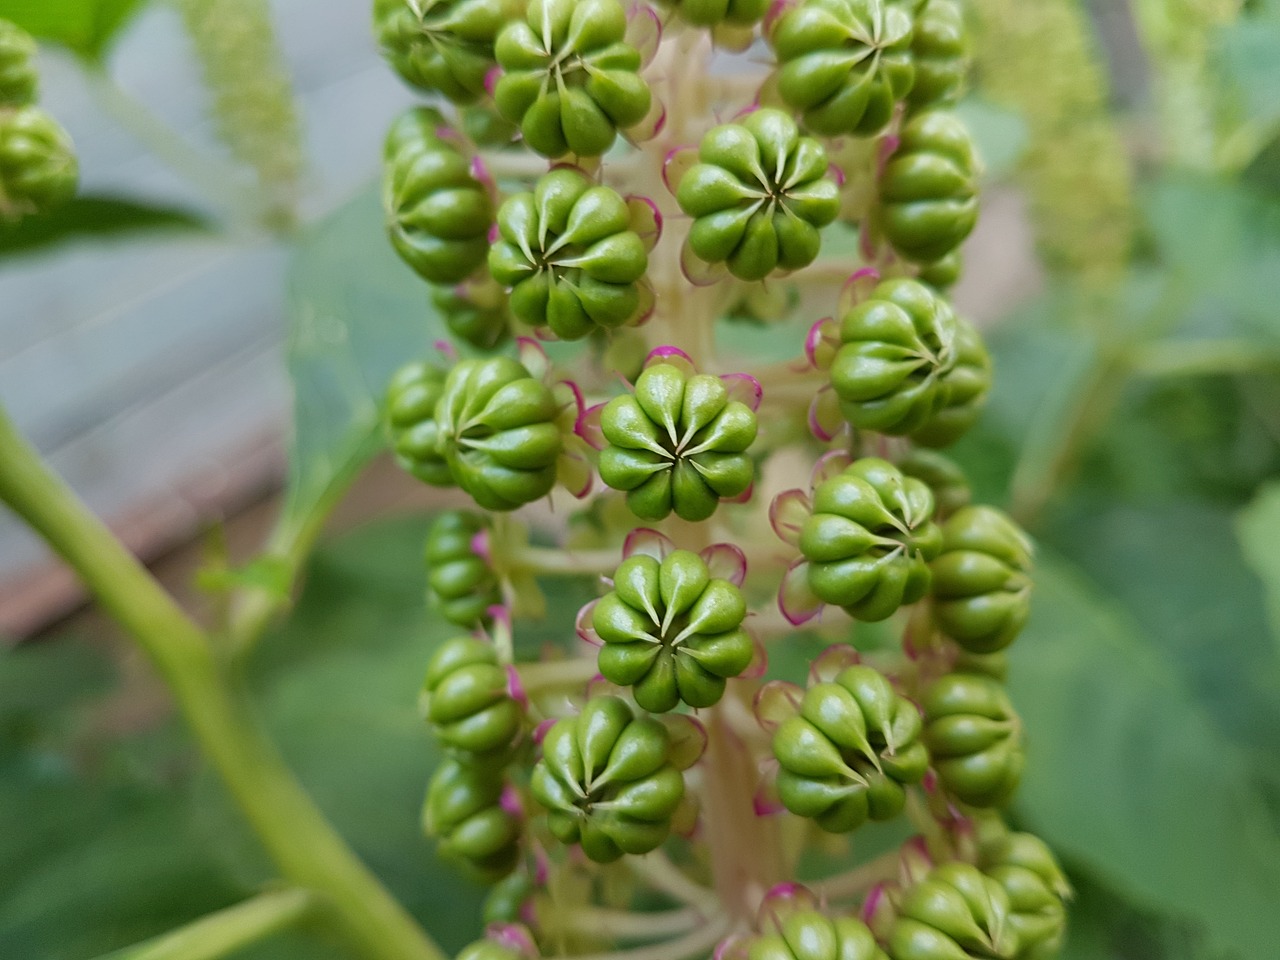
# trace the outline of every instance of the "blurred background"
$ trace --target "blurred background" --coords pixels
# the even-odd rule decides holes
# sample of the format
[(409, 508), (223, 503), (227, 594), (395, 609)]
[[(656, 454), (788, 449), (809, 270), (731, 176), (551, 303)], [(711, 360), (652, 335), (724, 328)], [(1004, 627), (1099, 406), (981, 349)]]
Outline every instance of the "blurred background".
[[(1030, 765), (1013, 817), (1062, 853), (1078, 890), (1067, 957), (1136, 960), (1275, 960), (1280, 934), (1280, 472), (1280, 0), (968, 0), (976, 48), (973, 92), (962, 106), (986, 160), (984, 211), (956, 302), (986, 329), (998, 384), (980, 428), (955, 448), (983, 500), (1009, 508), (1037, 537), (1040, 559), (1033, 623), (1013, 651), (1010, 688), (1029, 729)], [(0, 0), (0, 11), (41, 38), (42, 104), (69, 129), (81, 157), (81, 195), (57, 213), (0, 230), (0, 401), (61, 474), (206, 619), (221, 617), (230, 586), (286, 590), (297, 571), (250, 559), (266, 538), (296, 535), (359, 473), (310, 567), (297, 608), (250, 665), (260, 710), (303, 779), (352, 843), (448, 948), (460, 947), (476, 930), (480, 894), (437, 863), (415, 827), (422, 786), (434, 760), (413, 708), (425, 643), (440, 630), (424, 614), (419, 553), (426, 508), (438, 502), (377, 458), (376, 401), (389, 372), (440, 336), (423, 288), (384, 243), (376, 186), (382, 131), (412, 97), (376, 55), (365, 0)], [(272, 873), (176, 723), (150, 670), (14, 518), (0, 515), (0, 956), (80, 960), (120, 947), (242, 898)], [(338, 947), (302, 930), (244, 957), (343, 957)], [(796, 352), (794, 329), (726, 333), (762, 355)]]

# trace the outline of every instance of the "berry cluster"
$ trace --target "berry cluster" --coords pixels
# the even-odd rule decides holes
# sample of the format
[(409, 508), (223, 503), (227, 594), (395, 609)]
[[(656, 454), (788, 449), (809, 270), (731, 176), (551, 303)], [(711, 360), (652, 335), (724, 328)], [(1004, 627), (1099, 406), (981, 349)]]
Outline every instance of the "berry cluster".
[(35, 60), (36, 45), (32, 37), (9, 21), (0, 18), (0, 227), (33, 214), (43, 213), (68, 199), (75, 191), (78, 175), (78, 163), (69, 136), (55, 119), (36, 105), (38, 78)]
[[(969, 133), (952, 109), (963, 93), (967, 59), (964, 12), (957, 0), (794, 0), (774, 7), (745, 0), (671, 0), (658, 8), (601, 0), (376, 0), (375, 27), (389, 61), (409, 84), (445, 102), (413, 109), (394, 124), (384, 149), (387, 228), (396, 251), (435, 288), (431, 299), (460, 343), (404, 367), (389, 385), (385, 422), (397, 460), (427, 484), (460, 487), (482, 510), (440, 514), (425, 545), (430, 604), (443, 618), (474, 633), (439, 646), (428, 664), (422, 707), (448, 757), (429, 786), (423, 821), (443, 852), (494, 886), (488, 937), (463, 951), (467, 960), (501, 960), (598, 951), (617, 939), (677, 937), (652, 949), (663, 959), (738, 954), (749, 960), (1047, 960), (1062, 942), (1068, 887), (1050, 851), (1031, 835), (1010, 832), (998, 812), (1016, 790), (1024, 762), (1021, 724), (1003, 685), (1005, 654), (1029, 616), (1032, 544), (1014, 522), (994, 507), (972, 504), (964, 472), (941, 452), (975, 423), (992, 382), (983, 338), (947, 298), (961, 270), (959, 247), (976, 223), (978, 163)], [(820, 832), (837, 835), (906, 817), (918, 835), (884, 859), (826, 879), (799, 875), (802, 849)], [(518, 642), (525, 618), (564, 609), (546, 579), (593, 577), (598, 588), (572, 632), (530, 658)], [(739, 318), (799, 327), (793, 355), (746, 374), (715, 341)], [(562, 546), (535, 546), (514, 512), (540, 499), (587, 498), (598, 479), (597, 496), (573, 514)], [(795, 646), (802, 633), (824, 641), (804, 686), (768, 677), (770, 655)], [(754, 79), (710, 74), (708, 62), (759, 40), (773, 53), (774, 71)], [(775, 488), (799, 455), (812, 463), (808, 485), (758, 498), (757, 483)], [(863, 642), (866, 622), (886, 622), (901, 640), (890, 648)], [(584, 920), (581, 909), (635, 920), (614, 932)], [(683, 902), (682, 910), (622, 913), (657, 896)], [(837, 234), (857, 240), (861, 263), (827, 245)], [(825, 300), (835, 317), (804, 316)]]

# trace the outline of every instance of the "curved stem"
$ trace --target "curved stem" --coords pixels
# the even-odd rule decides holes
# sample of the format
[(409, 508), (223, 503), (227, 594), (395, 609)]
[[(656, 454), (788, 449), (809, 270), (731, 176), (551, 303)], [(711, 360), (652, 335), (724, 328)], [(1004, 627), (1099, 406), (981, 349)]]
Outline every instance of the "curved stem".
[(353, 945), (372, 960), (444, 960), (442, 952), (347, 846), (294, 777), (252, 716), (242, 691), (216, 656), (207, 636), (61, 480), (51, 472), (0, 409), (0, 497), (76, 571), (107, 612), (132, 634), (169, 686), (199, 744), (221, 776), (230, 793), (286, 880), (324, 896), (332, 917)]
[(897, 874), (899, 862), (899, 851), (892, 850), (849, 871), (807, 884), (815, 894), (828, 900), (837, 900), (853, 898), (864, 894), (878, 883), (893, 879)]
[(535, 547), (525, 547), (509, 559), (497, 558), (502, 566), (521, 569), (537, 575), (601, 575), (612, 574), (622, 560), (618, 549), (581, 550)]
[(198, 919), (184, 926), (141, 943), (108, 954), (100, 960), (215, 960), (237, 951), (301, 921), (317, 907), (317, 898), (310, 891), (299, 889), (285, 889), (266, 893)]
[(526, 694), (532, 697), (551, 689), (580, 686), (589, 681), (599, 673), (595, 658), (580, 657), (574, 659), (515, 664), (515, 668)]
[(707, 914), (717, 912), (719, 904), (714, 892), (692, 880), (661, 851), (655, 851), (646, 855), (626, 858), (625, 863), (637, 876), (645, 881), (654, 889)]
[(656, 944), (624, 950), (574, 956), (568, 960), (676, 960), (708, 954), (713, 946), (732, 930), (732, 921), (726, 916), (721, 914), (710, 920), (703, 926), (682, 937)]
[(689, 908), (651, 912), (638, 912), (589, 907), (576, 907), (567, 914), (561, 924), (577, 932), (597, 935), (602, 931), (621, 939), (633, 939), (650, 940), (688, 932), (703, 923), (706, 918), (700, 910)]

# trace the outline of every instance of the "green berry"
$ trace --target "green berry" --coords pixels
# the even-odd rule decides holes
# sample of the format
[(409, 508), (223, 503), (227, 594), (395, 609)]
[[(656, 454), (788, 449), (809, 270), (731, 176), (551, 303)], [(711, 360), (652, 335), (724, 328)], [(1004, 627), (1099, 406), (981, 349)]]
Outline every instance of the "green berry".
[(841, 606), (854, 618), (869, 621), (886, 619), (901, 606), (919, 601), (928, 590), (930, 579), (928, 563), (940, 550), (942, 536), (933, 521), (934, 503), (932, 494), (926, 484), (902, 474), (895, 466), (877, 458), (862, 458), (839, 474), (822, 482), (813, 493), (813, 512), (804, 522), (798, 543), (807, 562), (809, 587), (823, 602)]
[(497, 577), (486, 559), (476, 553), (473, 547), (474, 538), (489, 527), (484, 518), (470, 511), (445, 511), (436, 518), (428, 533), (424, 552), (427, 571), (429, 605), (447, 620), (464, 628), (475, 628), (489, 623), (488, 610), (502, 602), (502, 594)]
[(415, 362), (400, 368), (393, 377), (387, 389), (384, 420), (396, 459), (402, 468), (427, 483), (437, 486), (451, 486), (455, 483), (447, 463), (438, 448), (439, 431), (433, 415), (443, 391), (446, 375), (443, 369), (431, 363)]
[(956, 0), (929, 0), (915, 20), (911, 51), (915, 67), (915, 82), (907, 99), (912, 110), (954, 105), (962, 95), (970, 57), (969, 42), (962, 12)]
[(966, 321), (959, 319), (953, 344), (954, 363), (940, 375), (941, 407), (924, 425), (910, 434), (913, 441), (924, 446), (939, 447), (951, 444), (969, 430), (978, 418), (991, 386), (991, 361), (985, 346), (976, 329)]
[(699, 162), (684, 173), (677, 188), (677, 200), (684, 213), (695, 218), (687, 240), (693, 253), (707, 263), (726, 263), (729, 272), (742, 280), (760, 280), (777, 271), (793, 271), (812, 263), (821, 248), (818, 229), (832, 222), (839, 212), (838, 186), (829, 174), (826, 150), (813, 138), (801, 136), (795, 121), (783, 111), (768, 108), (755, 111), (740, 121), (717, 126), (704, 136), (699, 149)]
[(576, 340), (599, 328), (612, 329), (636, 320), (642, 305), (639, 283), (649, 264), (644, 242), (631, 227), (631, 213), (627, 203), (615, 190), (596, 184), (580, 170), (560, 167), (542, 176), (532, 191), (509, 196), (498, 212), (499, 239), (488, 252), (491, 275), (500, 283), (511, 288), (510, 307), (515, 317), (532, 326), (548, 326), (560, 339)]
[(493, 203), (485, 186), (476, 179), (470, 161), (456, 146), (437, 135), (432, 123), (439, 114), (420, 108), (401, 118), (388, 135), (383, 186), (383, 199), (390, 239), (397, 252), (421, 277), (436, 283), (459, 283), (484, 262), (489, 247), (487, 235), (493, 220)]
[(1058, 956), (1066, 931), (1066, 899), (1071, 895), (1071, 888), (1055, 857), (1043, 841), (1029, 833), (1007, 833), (982, 846), (979, 865), (986, 874), (1003, 888), (1010, 901), (1009, 924), (1017, 938), (1018, 950), (1014, 960), (1050, 960)]
[(457, 637), (440, 645), (429, 661), (421, 695), (421, 709), (436, 736), (447, 747), (466, 756), (504, 756), (520, 735), (524, 717), (520, 704), (509, 693), (507, 672), (499, 665), (493, 646), (472, 637)]
[(684, 520), (699, 521), (710, 517), (722, 499), (745, 494), (754, 480), (754, 464), (746, 452), (757, 436), (757, 415), (744, 403), (731, 399), (722, 378), (701, 374), (690, 375), (676, 365), (661, 363), (647, 367), (636, 381), (634, 393), (615, 398), (606, 405), (600, 421), (607, 445), (599, 457), (599, 473), (604, 483), (614, 489), (627, 491), (627, 502), (637, 517), (658, 521), (673, 512)]
[(29, 34), (8, 20), (0, 19), (0, 109), (23, 106), (33, 103), (37, 94), (38, 80), (35, 59), (37, 51), (36, 42)]
[(492, 883), (511, 872), (519, 861), (520, 818), (503, 806), (502, 797), (506, 786), (501, 770), (448, 758), (441, 763), (430, 781), (422, 812), (423, 832), (437, 840), (440, 856), (462, 866), (479, 879)]
[(989, 654), (1006, 648), (1022, 630), (1030, 610), (1032, 545), (1026, 534), (1003, 512), (987, 506), (969, 506), (960, 510), (942, 526), (943, 549), (931, 564), (934, 620), (943, 632), (972, 654)]
[(599, 670), (606, 679), (622, 686), (631, 686), (638, 705), (654, 713), (672, 710), (680, 701), (697, 708), (713, 706), (723, 695), (727, 678), (738, 676), (750, 663), (754, 653), (751, 637), (741, 628), (747, 606), (739, 588), (724, 579), (713, 578), (705, 560), (691, 551), (675, 550), (661, 561), (646, 555), (632, 556), (619, 566), (613, 577), (614, 588), (594, 606), (593, 627), (604, 643), (599, 652)]
[(749, 27), (759, 22), (768, 12), (770, 4), (767, 0), (668, 0), (669, 4), (681, 19), (696, 26), (715, 27), (724, 24)]
[(482, 910), (482, 919), (487, 924), (517, 922), (522, 918), (526, 904), (531, 900), (536, 889), (532, 878), (525, 871), (516, 871), (501, 880), (492, 887), (485, 899)]
[(907, 260), (925, 264), (941, 260), (954, 252), (973, 229), (978, 215), (977, 163), (970, 134), (964, 124), (949, 111), (929, 109), (913, 117), (901, 129), (899, 146), (886, 165), (879, 183), (882, 229), (894, 249)]
[(951, 287), (959, 280), (963, 266), (963, 256), (958, 249), (943, 258), (921, 266), (918, 275), (919, 280), (928, 284), (942, 293)]
[(1017, 938), (1010, 921), (1011, 908), (1005, 889), (970, 864), (959, 862), (949, 862), (937, 866), (904, 894), (888, 938), (888, 951), (893, 960), (969, 960), (976, 957), (985, 960), (1013, 960), (1017, 955)]
[(530, 785), (534, 796), (548, 812), (548, 824), (552, 833), (564, 843), (579, 843), (588, 858), (605, 864), (626, 854), (643, 854), (657, 848), (668, 836), (672, 817), (684, 795), (683, 777), (670, 760), (670, 738), (665, 726), (650, 717), (637, 717), (626, 703), (618, 697), (598, 696), (589, 700), (578, 716), (558, 720), (547, 733), (542, 744), (543, 757), (534, 768)]
[(472, 142), (481, 147), (508, 147), (514, 144), (519, 134), (518, 128), (499, 114), (491, 104), (477, 104), (464, 107), (458, 113), (463, 132)]
[(882, 0), (806, 0), (783, 15), (769, 38), (779, 63), (778, 91), (789, 106), (802, 113), (805, 126), (813, 132), (828, 136), (850, 135), (867, 136), (881, 131), (892, 117), (895, 106), (912, 87), (915, 70), (911, 54), (912, 22), (909, 13)]
[(405, 81), (421, 89), (440, 93), (453, 102), (468, 103), (484, 94), (486, 73), (494, 66), (494, 40), (504, 24), (520, 13), (520, 0), (374, 0), (374, 31), (387, 59)]
[(439, 448), (455, 481), (487, 510), (509, 511), (547, 495), (556, 482), (556, 463), (562, 449), (562, 436), (556, 421), (560, 410), (551, 390), (516, 361), (501, 356), (482, 360), (462, 360), (450, 371), (435, 411)]
[(833, 360), (830, 373), (832, 385), (841, 403), (841, 411), (853, 426), (892, 435), (909, 435), (928, 428), (950, 396), (949, 378), (956, 366), (967, 323), (956, 316), (950, 305), (932, 289), (916, 280), (901, 278), (880, 282), (869, 298), (856, 306), (842, 320), (840, 330), (842, 345)]
[(777, 921), (776, 928), (750, 938), (747, 943), (746, 960), (889, 960), (864, 922), (852, 916), (827, 917), (817, 910), (802, 910), (791, 912)]
[(66, 201), (74, 194), (78, 177), (78, 164), (73, 146), (65, 130), (46, 112), (33, 105), (10, 110), (0, 110), (0, 221), (20, 219), (29, 214), (43, 213)]
[(933, 450), (922, 448), (914, 448), (896, 464), (904, 475), (920, 480), (928, 485), (934, 497), (937, 517), (947, 517), (969, 504), (972, 494), (968, 481), (962, 469), (950, 458)]
[(443, 314), (447, 327), (454, 336), (482, 350), (494, 349), (509, 338), (507, 298), (503, 289), (491, 280), (435, 289), (432, 294), (432, 304)]
[(973, 673), (946, 675), (935, 681), (925, 692), (922, 704), (925, 717), (924, 740), (941, 783), (948, 792), (963, 802), (978, 807), (998, 806), (1005, 802), (1018, 787), (1024, 762), (1020, 721), (1005, 691), (994, 678)]
[(499, 923), (496, 928), (490, 928), (486, 938), (471, 943), (458, 953), (456, 960), (534, 960), (538, 954), (532, 937), (526, 928), (518, 925), (505, 926)]
[(928, 768), (928, 756), (920, 740), (922, 718), (914, 705), (895, 692), (887, 679), (869, 666), (857, 665), (845, 668), (833, 681), (815, 684), (806, 691), (797, 714), (783, 721), (774, 734), (772, 750), (779, 762), (778, 789), (783, 804), (796, 815), (811, 817), (827, 831), (843, 833), (853, 830), (868, 820), (886, 820), (899, 815), (905, 804), (905, 785), (919, 782)]
[(504, 71), (495, 88), (494, 100), (504, 118), (519, 125), (527, 146), (550, 159), (571, 153), (583, 158), (602, 155), (613, 144), (618, 130), (637, 125), (650, 111), (651, 93), (639, 73), (642, 55), (625, 41), (626, 12), (619, 0), (530, 0), (526, 18), (509, 23), (498, 37), (495, 54)]

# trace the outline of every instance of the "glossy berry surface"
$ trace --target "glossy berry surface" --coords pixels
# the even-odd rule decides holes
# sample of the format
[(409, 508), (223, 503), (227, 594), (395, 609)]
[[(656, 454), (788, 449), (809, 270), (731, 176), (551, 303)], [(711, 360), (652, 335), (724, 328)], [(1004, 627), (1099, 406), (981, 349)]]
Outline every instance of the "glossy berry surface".
[(501, 771), (450, 758), (443, 761), (432, 776), (422, 810), (423, 832), (437, 840), (437, 848), (441, 856), (460, 865), (477, 879), (490, 883), (510, 873), (518, 861), (521, 820), (502, 805), (502, 798), (506, 785)]
[(928, 0), (915, 20), (910, 54), (915, 65), (915, 82), (906, 101), (916, 111), (932, 107), (954, 105), (963, 94), (970, 56), (970, 47), (962, 9), (955, 0)]
[(438, 486), (451, 486), (455, 483), (446, 461), (438, 448), (438, 429), (434, 419), (435, 408), (443, 392), (446, 371), (434, 363), (416, 362), (400, 367), (389, 384), (386, 397), (384, 418), (396, 460), (401, 467), (426, 483)]
[(485, 93), (485, 76), (494, 65), (493, 45), (498, 32), (514, 16), (518, 16), (523, 5), (517, 0), (374, 0), (374, 31), (388, 61), (405, 81), (425, 91), (436, 92), (457, 103), (469, 103)]
[(849, 916), (828, 917), (817, 910), (799, 909), (778, 918), (771, 929), (751, 938), (747, 944), (746, 960), (888, 960), (868, 926), (857, 918)]
[(11, 110), (0, 110), (0, 221), (48, 211), (67, 200), (74, 194), (78, 179), (78, 162), (69, 136), (54, 118), (38, 107), (24, 106)]
[(939, 678), (925, 692), (922, 703), (925, 719), (924, 741), (942, 786), (959, 800), (977, 807), (998, 806), (1008, 799), (1020, 781), (1025, 758), (1022, 747), (1021, 723), (1000, 683), (989, 676), (954, 673)]
[(490, 608), (502, 602), (502, 594), (497, 577), (487, 560), (475, 550), (476, 537), (489, 529), (485, 518), (473, 512), (452, 510), (440, 513), (433, 522), (427, 536), (424, 551), (427, 576), (429, 605), (449, 621), (467, 629), (488, 624)]
[(961, 960), (965, 958), (982, 958), (992, 960), (1013, 960), (1017, 955), (1017, 938), (1010, 922), (1010, 903), (1003, 887), (971, 865), (960, 861), (940, 864), (904, 894), (888, 938), (888, 948), (893, 960)]
[(33, 102), (38, 88), (38, 79), (35, 60), (38, 47), (33, 38), (26, 32), (10, 21), (0, 18), (0, 108), (23, 106)]
[(429, 661), (423, 683), (420, 702), (421, 711), (441, 743), (455, 751), (467, 755), (504, 754), (520, 735), (523, 721), (523, 709), (509, 694), (507, 673), (498, 663), (495, 651), (490, 644), (472, 637), (457, 637), (440, 645)]

